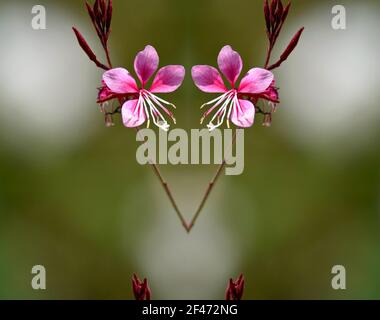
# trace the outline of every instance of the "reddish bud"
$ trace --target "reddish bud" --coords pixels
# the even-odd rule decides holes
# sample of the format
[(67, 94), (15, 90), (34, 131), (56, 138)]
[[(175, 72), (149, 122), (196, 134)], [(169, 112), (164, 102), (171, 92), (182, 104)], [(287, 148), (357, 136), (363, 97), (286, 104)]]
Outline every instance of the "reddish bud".
[(233, 279), (230, 279), (227, 289), (226, 288), (225, 300), (241, 300), (243, 295), (244, 289), (244, 277), (242, 273), (237, 280), (233, 281)]
[(278, 3), (277, 11), (276, 16), (277, 16), (279, 21), (281, 21), (282, 16), (283, 12), (283, 5), (281, 0)]
[(97, 18), (99, 16), (100, 6), (100, 2), (99, 0), (95, 0), (94, 7), (93, 5), (94, 11), (94, 13)]
[(106, 14), (107, 10), (107, 8), (105, 0), (100, 0), (100, 9), (103, 16)]
[(264, 0), (264, 13), (266, 25), (267, 30), (268, 34), (270, 33), (270, 29), (271, 25), (270, 20), (270, 11), (269, 7), (268, 0)]
[(285, 50), (280, 57), (281, 61), (285, 61), (295, 48), (297, 45), (302, 34), (304, 30), (304, 27), (302, 27), (294, 36)]
[(112, 0), (96, 0), (92, 7), (87, 1), (86, 4), (87, 10), (96, 31), (99, 39), (102, 45), (106, 50), (109, 36), (113, 9)]
[(151, 291), (149, 287), (148, 282), (146, 278), (142, 281), (138, 278), (136, 274), (133, 274), (132, 281), (132, 287), (134, 296), (136, 300), (150, 300), (151, 296)]
[(100, 40), (103, 41), (104, 29), (104, 16), (102, 12), (102, 0), (96, 0), (94, 4), (94, 9), (93, 7), (95, 17), (95, 21), (96, 27)]
[(289, 3), (285, 8), (283, 11), (281, 19), (282, 21), (282, 23), (284, 23), (288, 15), (291, 5), (290, 1)]
[(270, 21), (271, 27), (273, 27), (276, 21), (275, 17), (275, 13), (277, 5), (277, 0), (272, 0), (270, 4), (269, 10), (270, 14)]
[(98, 13), (94, 11), (96, 7), (95, 4), (93, 9), (87, 1), (86, 3), (86, 7), (89, 15), (91, 19), (93, 25), (100, 40), (101, 38), (102, 40), (102, 34), (101, 30), (98, 25), (98, 18), (97, 20)]
[(297, 45), (302, 34), (304, 30), (304, 27), (303, 27), (295, 34), (290, 42), (287, 47), (281, 55), (279, 60), (274, 64), (269, 67), (268, 70), (271, 70), (276, 68), (280, 66), (289, 56), (293, 51)]
[(89, 4), (90, 3), (86, 2), (86, 7), (89, 15), (93, 23), (94, 21), (95, 23), (95, 16), (94, 12), (92, 8)]
[(110, 30), (111, 23), (113, 11), (113, 5), (112, 0), (109, 0), (107, 9), (106, 20), (106, 33), (109, 34)]
[(77, 38), (78, 42), (81, 47), (85, 52), (90, 59), (91, 60), (93, 61), (96, 60), (96, 57), (92, 50), (88, 44), (85, 39), (79, 31), (74, 27), (72, 28)]
[(271, 3), (270, 7), (270, 11), (272, 15), (273, 19), (275, 19), (275, 15), (277, 7), (278, 1), (279, 0), (272, 0)]
[(278, 1), (279, 0), (272, 0), (271, 3), (271, 7), (270, 9), (272, 13), (275, 13), (277, 7)]
[(99, 62), (96, 56), (88, 44), (85, 39), (79, 31), (74, 27), (72, 28), (75, 34), (77, 39), (80, 46), (86, 54), (90, 60), (94, 62), (98, 67), (103, 69), (106, 70), (110, 69), (103, 64)]

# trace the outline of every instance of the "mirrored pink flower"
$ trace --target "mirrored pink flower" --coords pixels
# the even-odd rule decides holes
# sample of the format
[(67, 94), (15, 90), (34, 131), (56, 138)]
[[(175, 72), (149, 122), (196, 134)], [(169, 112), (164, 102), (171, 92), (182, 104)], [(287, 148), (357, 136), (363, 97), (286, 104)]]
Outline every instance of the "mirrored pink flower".
[(227, 80), (231, 88), (227, 88), (218, 70), (212, 66), (204, 65), (197, 65), (192, 68), (192, 77), (195, 84), (201, 91), (209, 93), (223, 93), (220, 96), (202, 105), (202, 107), (211, 106), (204, 114), (201, 119), (202, 124), (204, 119), (215, 110), (216, 111), (207, 126), (210, 131), (222, 125), (225, 119), (229, 128), (231, 120), (237, 126), (243, 128), (253, 126), (255, 115), (255, 104), (259, 99), (263, 99), (278, 103), (278, 94), (277, 90), (274, 86), (274, 77), (273, 73), (265, 69), (259, 68), (252, 68), (248, 72), (241, 80), (239, 85), (236, 84), (242, 70), (243, 64), (242, 60), (239, 54), (228, 45), (222, 48), (218, 56), (217, 62), (220, 70)]
[(116, 98), (124, 102), (121, 109), (123, 124), (127, 127), (137, 127), (146, 122), (148, 128), (151, 120), (160, 128), (167, 131), (170, 126), (164, 117), (163, 113), (167, 115), (175, 122), (174, 114), (166, 107), (171, 107), (175, 108), (175, 105), (157, 96), (156, 93), (169, 93), (178, 89), (182, 84), (185, 74), (185, 68), (180, 65), (168, 65), (158, 70), (149, 89), (146, 88), (148, 82), (158, 68), (159, 62), (159, 57), (154, 47), (147, 45), (145, 49), (137, 54), (134, 63), (134, 69), (141, 84), (139, 87), (129, 71), (123, 68), (116, 68), (106, 71), (103, 76), (103, 85), (99, 92), (98, 101), (100, 103)]

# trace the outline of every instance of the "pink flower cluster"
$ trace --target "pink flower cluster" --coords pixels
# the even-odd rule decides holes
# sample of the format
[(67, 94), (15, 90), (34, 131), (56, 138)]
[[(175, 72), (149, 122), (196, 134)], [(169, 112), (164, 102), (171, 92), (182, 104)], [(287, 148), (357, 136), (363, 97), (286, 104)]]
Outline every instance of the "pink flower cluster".
[[(98, 101), (105, 116), (107, 125), (113, 124), (112, 117), (113, 113), (121, 112), (123, 124), (129, 128), (138, 127), (145, 123), (149, 126), (151, 122), (166, 132), (170, 127), (167, 117), (176, 123), (172, 109), (175, 105), (161, 98), (157, 94), (174, 92), (181, 86), (185, 76), (185, 68), (181, 65), (169, 65), (161, 68), (157, 71), (159, 64), (159, 57), (155, 48), (149, 45), (137, 54), (134, 63), (134, 70), (139, 82), (124, 68), (112, 68), (108, 45), (113, 9), (112, 0), (95, 0), (93, 6), (85, 3), (93, 25), (107, 57), (108, 66), (100, 62), (80, 32), (74, 26), (73, 29), (79, 44), (90, 60), (94, 62), (101, 69), (105, 70), (98, 96)], [(270, 65), (271, 54), (290, 10), (290, 3), (284, 7), (281, 0), (264, 0), (264, 14), (266, 25), (266, 32), (269, 44), (264, 68), (251, 68), (238, 83), (243, 67), (241, 56), (228, 45), (224, 46), (218, 55), (217, 62), (220, 72), (214, 67), (206, 65), (197, 65), (192, 68), (192, 77), (195, 84), (202, 92), (213, 93), (221, 93), (218, 97), (202, 105), (210, 108), (202, 115), (201, 122), (212, 113), (213, 114), (207, 126), (211, 131), (222, 125), (225, 120), (229, 128), (231, 122), (238, 127), (245, 128), (253, 125), (257, 110), (264, 115), (264, 125), (270, 125), (272, 115), (279, 100), (278, 91), (272, 70), (280, 66), (289, 56), (296, 47), (304, 29), (302, 28), (297, 32), (277, 61)], [(117, 109), (107, 113), (106, 106), (110, 100), (116, 100), (121, 105)], [(264, 111), (257, 104), (260, 100), (266, 101), (270, 107), (270, 111)], [(156, 72), (152, 84), (148, 87), (148, 82)], [(222, 74), (227, 81), (227, 86), (223, 79)]]
[[(148, 127), (152, 119), (154, 124), (164, 130), (168, 130), (169, 125), (163, 114), (167, 115), (175, 122), (172, 111), (168, 107), (176, 108), (173, 104), (157, 96), (156, 94), (173, 92), (181, 86), (185, 75), (185, 68), (180, 65), (169, 65), (158, 70), (149, 89), (147, 87), (148, 82), (158, 68), (159, 58), (156, 50), (151, 46), (146, 46), (144, 50), (138, 53), (134, 62), (134, 70), (141, 84), (139, 87), (131, 74), (125, 68), (116, 68), (106, 71), (103, 76), (102, 86), (99, 92), (98, 102), (102, 103), (114, 99), (124, 101), (121, 110), (123, 122), (126, 127), (137, 127), (146, 122)], [(202, 106), (212, 106), (204, 115), (201, 121), (219, 106), (207, 127), (211, 130), (218, 128), (226, 118), (228, 127), (230, 119), (237, 127), (250, 127), (254, 123), (255, 109), (254, 103), (261, 99), (278, 103), (278, 93), (275, 87), (274, 75), (270, 71), (259, 68), (251, 68), (243, 78), (238, 87), (236, 84), (243, 65), (240, 55), (229, 46), (224, 46), (220, 52), (218, 58), (219, 69), (228, 81), (231, 88), (227, 88), (218, 70), (212, 66), (200, 65), (192, 67), (192, 77), (196, 86), (202, 91), (210, 93), (221, 93), (223, 94)]]

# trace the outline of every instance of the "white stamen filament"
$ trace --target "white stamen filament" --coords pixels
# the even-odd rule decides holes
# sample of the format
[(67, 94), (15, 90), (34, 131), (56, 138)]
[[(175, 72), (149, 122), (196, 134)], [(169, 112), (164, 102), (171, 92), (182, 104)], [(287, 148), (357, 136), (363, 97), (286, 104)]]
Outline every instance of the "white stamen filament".
[(170, 126), (167, 122), (162, 114), (157, 107), (160, 107), (167, 114), (171, 117), (174, 123), (176, 123), (175, 119), (170, 111), (161, 104), (163, 104), (171, 106), (175, 108), (173, 104), (166, 101), (160, 98), (146, 90), (141, 90), (139, 96), (137, 103), (133, 111), (133, 113), (128, 120), (131, 120), (132, 118), (136, 118), (135, 123), (138, 121), (140, 112), (144, 112), (147, 120), (147, 126), (149, 129), (151, 118), (154, 124), (165, 131), (168, 131)]
[(208, 105), (210, 105), (217, 102), (219, 103), (220, 102), (228, 95), (229, 95), (231, 91), (229, 91), (220, 96), (204, 104), (200, 107), (201, 109)]
[[(147, 115), (147, 119), (148, 127), (149, 127), (150, 120), (149, 119), (149, 114), (147, 114), (147, 112), (145, 105), (142, 104), (143, 101), (140, 95), (137, 103), (134, 109), (132, 114), (129, 116), (127, 120), (131, 120), (134, 117), (140, 113), (140, 109), (143, 107), (145, 108), (145, 112)], [(134, 121), (133, 125), (134, 124), (135, 124), (138, 118)]]
[(143, 93), (142, 92), (143, 98), (143, 102), (146, 107), (146, 103), (148, 104), (150, 113), (152, 117), (154, 124), (159, 127), (165, 131), (169, 131), (168, 130), (170, 126), (165, 119), (161, 113), (149, 98), (147, 94)]
[(231, 105), (228, 112), (227, 119), (227, 127), (230, 128), (230, 119), (233, 108), (235, 108), (235, 100), (234, 98), (231, 102)]
[[(165, 107), (161, 104), (159, 100), (160, 98), (148, 92), (147, 91), (146, 95), (149, 94), (150, 99), (152, 99), (166, 114), (170, 116), (174, 123), (176, 123), (176, 119), (174, 117), (172, 112), (170, 111)], [(176, 108), (173, 104), (167, 103), (170, 105), (175, 108)], [(163, 101), (166, 101), (164, 100), (160, 99)]]
[[(216, 107), (224, 100), (223, 104), (222, 105), (214, 115), (211, 120), (207, 126), (209, 129), (211, 131), (222, 125), (227, 114), (227, 124), (229, 128), (229, 120), (231, 115), (232, 109), (233, 109), (235, 104), (236, 104), (237, 94), (235, 90), (230, 90), (230, 91), (223, 95), (218, 99), (214, 99), (213, 102), (217, 101), (217, 103), (212, 107), (209, 110), (205, 115), (206, 117), (209, 112), (212, 112), (215, 107)], [(213, 123), (216, 118), (218, 119), (216, 124)], [(211, 101), (210, 103), (207, 104), (211, 104)]]
[[(231, 97), (229, 95), (222, 105), (214, 115), (207, 126), (209, 129), (211, 131), (220, 126), (222, 123), (220, 120), (220, 115), (225, 113), (227, 106), (230, 102), (231, 101)], [(218, 118), (218, 121), (216, 125), (213, 124), (213, 123), (216, 118)]]
[(145, 90), (144, 93), (150, 96), (153, 100), (157, 100), (162, 103), (167, 105), (171, 106), (176, 109), (176, 106), (173, 104), (157, 96), (150, 92)]
[[(147, 119), (147, 128), (149, 128), (150, 123), (150, 119), (149, 112), (148, 112), (146, 104), (144, 100), (141, 96), (140, 94), (139, 101), (141, 97), (142, 102), (141, 100), (140, 104), (143, 105)], [(153, 120), (154, 122), (154, 117)]]
[[(218, 101), (214, 99), (213, 102), (217, 101), (214, 105), (205, 112), (202, 117), (200, 123), (202, 124), (204, 119), (216, 108), (220, 105), (226, 96), (227, 96), (227, 99), (229, 99), (233, 93), (233, 92), (230, 91), (228, 92), (220, 97), (219, 97)], [(220, 109), (219, 111), (216, 113), (219, 113)]]
[(243, 111), (239, 101), (236, 96), (235, 99), (235, 103), (237, 106), (240, 112), (243, 113)]

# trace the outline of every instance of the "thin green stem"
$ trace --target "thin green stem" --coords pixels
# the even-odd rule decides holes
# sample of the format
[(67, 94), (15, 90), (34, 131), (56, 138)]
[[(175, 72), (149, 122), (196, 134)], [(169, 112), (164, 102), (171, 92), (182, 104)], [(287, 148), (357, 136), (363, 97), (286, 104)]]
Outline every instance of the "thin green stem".
[[(223, 170), (226, 164), (226, 159), (224, 158), (223, 162), (219, 165), (213, 177), (210, 181), (206, 190), (202, 198), (201, 202), (196, 211), (190, 223), (187, 227), (187, 231), (188, 233), (191, 231), (195, 224), (207, 201)], [(231, 150), (235, 144), (236, 140), (236, 132), (235, 130), (233, 137), (231, 145)]]

